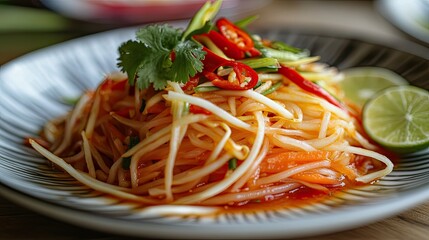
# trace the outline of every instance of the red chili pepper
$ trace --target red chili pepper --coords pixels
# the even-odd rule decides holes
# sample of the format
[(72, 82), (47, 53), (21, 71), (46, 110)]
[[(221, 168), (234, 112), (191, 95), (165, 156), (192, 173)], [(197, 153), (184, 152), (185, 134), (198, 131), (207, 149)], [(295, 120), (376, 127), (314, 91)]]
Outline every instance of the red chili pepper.
[(215, 74), (214, 72), (209, 72), (204, 75), (213, 83), (213, 85), (223, 89), (234, 90), (245, 90), (253, 88), (257, 84), (258, 80), (258, 74), (251, 68), (247, 65), (237, 62), (232, 62), (228, 65), (222, 65), (225, 67), (232, 67), (236, 75), (236, 80), (231, 82), (229, 80)]
[(298, 72), (293, 69), (284, 66), (280, 66), (282, 67), (278, 69), (278, 72), (287, 78), (298, 86), (302, 89), (313, 94), (318, 96), (326, 100), (330, 103), (338, 107), (347, 111), (348, 112), (344, 105), (343, 106), (340, 102), (318, 85), (302, 77)]
[[(203, 48), (207, 53), (203, 61), (204, 67), (203, 71), (203, 75), (211, 81), (214, 85), (223, 89), (234, 90), (245, 90), (253, 88), (257, 84), (258, 80), (258, 74), (251, 68), (247, 65), (242, 63), (229, 60), (218, 56), (208, 49), (207, 48)], [(235, 81), (230, 81), (214, 73), (214, 71), (221, 66), (224, 67), (231, 67), (236, 74)]]
[(246, 32), (242, 30), (238, 27), (225, 18), (220, 18), (216, 23), (216, 25), (222, 35), (226, 37), (229, 41), (233, 43), (240, 49), (244, 51), (247, 51), (253, 48), (254, 46), (253, 40), (251, 38)]
[(224, 36), (221, 34), (217, 32), (212, 30), (207, 34), (205, 35), (212, 40), (214, 44), (222, 50), (225, 54), (227, 56), (234, 59), (243, 59), (245, 56), (245, 52), (241, 49), (234, 43), (230, 41)]
[(171, 51), (170, 53), (170, 57), (171, 61), (173, 61), (174, 62), (176, 55), (174, 51)]
[(193, 105), (191, 104), (189, 108), (189, 111), (192, 113), (197, 114), (201, 114), (209, 115), (213, 114), (209, 111), (199, 106)]
[(204, 66), (203, 71), (206, 72), (213, 72), (219, 67), (229, 63), (233, 61), (221, 57), (212, 52), (211, 50), (205, 47), (203, 47), (203, 51), (207, 52), (206, 53), (205, 57), (202, 61)]
[(197, 86), (199, 82), (200, 77), (198, 74), (196, 75), (195, 76), (190, 78), (182, 88), (182, 90), (187, 91), (187, 90), (191, 90)]

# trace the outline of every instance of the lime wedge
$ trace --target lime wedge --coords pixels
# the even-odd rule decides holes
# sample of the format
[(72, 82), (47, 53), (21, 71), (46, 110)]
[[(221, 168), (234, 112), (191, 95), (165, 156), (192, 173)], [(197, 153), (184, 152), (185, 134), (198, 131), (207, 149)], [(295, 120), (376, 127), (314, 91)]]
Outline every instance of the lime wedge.
[(398, 85), (406, 85), (409, 83), (399, 75), (387, 69), (378, 67), (356, 67), (343, 70), (344, 78), (340, 83), (340, 86), (343, 90), (346, 98), (355, 104), (359, 107), (362, 107), (369, 98), (370, 98), (377, 92), (388, 87)]
[(363, 126), (368, 135), (376, 142), (390, 150), (401, 153), (408, 153), (423, 149), (429, 146), (429, 91), (420, 88), (408, 85), (409, 86), (396, 86), (388, 88), (378, 93), (366, 103), (363, 109)]

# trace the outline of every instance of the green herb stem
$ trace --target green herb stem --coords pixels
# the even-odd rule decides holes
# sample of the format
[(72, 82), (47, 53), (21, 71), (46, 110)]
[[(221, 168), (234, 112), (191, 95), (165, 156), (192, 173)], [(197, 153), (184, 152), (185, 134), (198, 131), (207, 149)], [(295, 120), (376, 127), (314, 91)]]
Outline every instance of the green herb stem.
[[(128, 149), (130, 149), (137, 145), (140, 141), (139, 137), (137, 136), (130, 136), (128, 147)], [(129, 170), (131, 161), (131, 157), (125, 157), (123, 158), (122, 159), (122, 168), (125, 170)]]
[(237, 159), (235, 158), (233, 158), (229, 160), (228, 163), (228, 169), (231, 170), (235, 170), (237, 167)]
[(212, 20), (216, 15), (218, 12), (222, 4), (222, 0), (218, 0), (214, 2), (207, 1), (201, 8), (194, 16), (182, 36), (182, 41), (188, 38), (189, 35), (193, 32), (204, 27), (208, 21)]
[(262, 95), (266, 95), (270, 94), (275, 91), (283, 85), (283, 82), (282, 81), (278, 81), (269, 88), (261, 93)]
[(220, 90), (221, 89), (215, 86), (198, 86), (194, 88), (194, 91), (198, 93), (204, 92), (208, 92)]
[(247, 59), (239, 60), (240, 62), (245, 64), (254, 69), (261, 68), (279, 68), (280, 66), (278, 60), (274, 58), (266, 57), (264, 58), (251, 58)]
[(139, 111), (141, 114), (143, 112), (146, 106), (146, 101), (143, 99), (142, 98), (141, 105)]
[(274, 49), (284, 51), (286, 51), (297, 54), (298, 53), (303, 52), (303, 50), (295, 47), (293, 47), (283, 42), (277, 41), (275, 41), (271, 43), (271, 47)]
[(253, 16), (249, 16), (243, 19), (239, 20), (235, 22), (234, 21), (234, 25), (235, 25), (240, 28), (245, 28), (250, 24), (259, 18), (259, 16), (257, 15), (251, 15)]
[(278, 59), (280, 61), (295, 61), (304, 57), (307, 57), (309, 53), (306, 51), (305, 51), (298, 53), (289, 52), (289, 51), (278, 50), (271, 48), (265, 47), (263, 47), (259, 49), (265, 57)]

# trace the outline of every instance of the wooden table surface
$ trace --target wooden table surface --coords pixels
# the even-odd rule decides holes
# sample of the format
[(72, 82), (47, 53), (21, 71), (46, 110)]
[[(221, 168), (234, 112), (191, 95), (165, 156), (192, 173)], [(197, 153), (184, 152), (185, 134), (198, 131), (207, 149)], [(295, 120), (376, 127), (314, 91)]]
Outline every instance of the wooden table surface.
[[(256, 28), (277, 27), (304, 29), (311, 31), (330, 33), (341, 33), (341, 35), (352, 36), (359, 38), (376, 40), (380, 42), (387, 41), (391, 42), (404, 40), (415, 41), (393, 26), (375, 10), (373, 1), (272, 1), (259, 11), (260, 19), (255, 25)], [(3, 1), (7, 5), (0, 5), (0, 65), (27, 52), (69, 39), (114, 28), (120, 27), (122, 25), (90, 24), (65, 18), (42, 8), (27, 8), (11, 6), (11, 2), (26, 5), (29, 1)], [(0, 196), (0, 239), (123, 239), (123, 236), (117, 236), (75, 226), (49, 218), (22, 207)], [(429, 201), (406, 211), (396, 216), (355, 229), (306, 239), (334, 240), (343, 239), (429, 239)], [(25, 15), (31, 19), (27, 21), (22, 21), (21, 17)]]

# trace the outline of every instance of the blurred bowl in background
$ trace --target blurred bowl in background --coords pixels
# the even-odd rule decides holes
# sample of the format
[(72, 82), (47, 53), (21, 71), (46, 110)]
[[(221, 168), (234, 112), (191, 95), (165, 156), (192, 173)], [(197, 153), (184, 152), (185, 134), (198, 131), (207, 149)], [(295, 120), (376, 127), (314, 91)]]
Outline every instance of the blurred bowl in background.
[(376, 2), (376, 6), (379, 12), (389, 21), (394, 25), (404, 32), (408, 34), (428, 46), (429, 42), (429, 0), (379, 0)]
[[(207, 1), (205, 0), (112, 0), (40, 0), (45, 6), (67, 17), (90, 22), (105, 23), (132, 24), (183, 19), (192, 17), (197, 10)], [(271, 1), (251, 0), (224, 0), (220, 12), (220, 16), (231, 17), (244, 15), (256, 10), (268, 4)]]
[(418, 1), (414, 1), (415, 8), (417, 13), (417, 21), (420, 21), (428, 27), (429, 27), (429, 0), (416, 0)]

